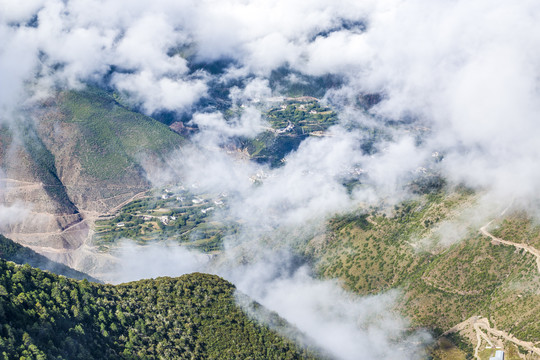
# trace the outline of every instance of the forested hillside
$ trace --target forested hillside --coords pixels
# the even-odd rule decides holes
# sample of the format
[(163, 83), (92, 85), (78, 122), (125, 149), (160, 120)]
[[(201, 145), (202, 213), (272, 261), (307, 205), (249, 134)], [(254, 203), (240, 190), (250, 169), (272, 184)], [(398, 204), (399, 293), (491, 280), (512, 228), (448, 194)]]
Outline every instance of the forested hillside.
[(28, 265), (20, 266), (0, 259), (0, 358), (8, 360), (15, 359), (216, 359), (228, 358), (250, 359), (291, 359), (314, 358), (307, 352), (246, 316), (234, 301), (234, 286), (218, 276), (196, 273), (175, 278), (160, 278), (153, 280), (145, 280), (114, 286), (74, 280), (59, 276), (33, 268)]

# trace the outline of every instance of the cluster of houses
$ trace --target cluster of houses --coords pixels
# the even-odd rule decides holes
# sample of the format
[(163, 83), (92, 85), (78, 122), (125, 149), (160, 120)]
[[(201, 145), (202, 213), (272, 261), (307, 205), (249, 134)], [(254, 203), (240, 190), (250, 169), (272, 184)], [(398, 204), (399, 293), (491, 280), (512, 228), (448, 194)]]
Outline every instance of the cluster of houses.
[[(211, 211), (215, 210), (216, 207), (220, 207), (224, 206), (224, 199), (229, 195), (226, 193), (220, 193), (219, 196), (211, 200), (205, 199), (199, 196), (192, 198), (190, 202), (194, 205), (198, 206), (202, 205), (207, 204), (212, 201), (213, 205), (200, 209), (201, 214), (206, 214)], [(166, 226), (171, 222), (177, 220), (177, 216), (164, 216), (142, 215), (142, 219), (145, 221), (152, 221), (153, 219), (157, 219)], [(161, 199), (165, 200), (174, 198), (181, 203), (185, 203), (187, 198), (179, 195), (177, 197), (172, 190), (166, 188), (160, 196)], [(120, 222), (115, 225), (120, 228), (126, 226), (125, 222)], [(180, 186), (177, 190), (184, 192), (186, 191), (184, 187)], [(194, 188), (198, 188), (198, 184), (193, 184), (192, 187)], [(264, 176), (262, 173), (257, 175), (261, 176), (260, 177)]]
[(278, 129), (274, 131), (279, 134), (290, 132), (294, 129), (294, 124), (292, 124), (289, 120), (287, 127), (286, 127), (282, 129)]
[(171, 222), (169, 221), (174, 221), (178, 218), (175, 216), (162, 216), (161, 215), (160, 220), (164, 225), (167, 225)]

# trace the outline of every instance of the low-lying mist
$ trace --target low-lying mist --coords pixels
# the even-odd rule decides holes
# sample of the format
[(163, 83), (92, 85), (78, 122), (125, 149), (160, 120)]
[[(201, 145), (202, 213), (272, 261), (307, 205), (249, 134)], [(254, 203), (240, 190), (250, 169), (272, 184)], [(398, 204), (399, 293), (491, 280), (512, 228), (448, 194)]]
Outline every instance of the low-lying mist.
[[(90, 83), (114, 92), (123, 104), (151, 116), (164, 112), (198, 130), (183, 148), (166, 156), (166, 165), (145, 161), (148, 180), (158, 187), (176, 183), (195, 184), (198, 192), (228, 193), (227, 207), (214, 213), (214, 219), (236, 218), (240, 231), (225, 237), (222, 253), (213, 256), (165, 242), (141, 247), (127, 240), (115, 250), (118, 267), (106, 280), (118, 282), (198, 271), (213, 272), (230, 280), (244, 293), (277, 312), (333, 356), (345, 359), (421, 358), (429, 337), (422, 331), (411, 332), (406, 320), (392, 310), (400, 294), (393, 292), (362, 298), (345, 292), (335, 281), (318, 279), (298, 250), (310, 239), (324, 232), (326, 221), (337, 214), (375, 206), (396, 204), (412, 196), (408, 184), (427, 173), (442, 177), (450, 187), (460, 183), (485, 194), (467, 221), (448, 222), (439, 227), (444, 247), (460, 240), (467, 226), (475, 226), (513, 201), (537, 213), (540, 151), (537, 145), (540, 66), (540, 7), (536, 1), (444, 1), (435, 3), (425, 0), (341, 1), (169, 1), (35, 0), (21, 4), (7, 0), (0, 4), (0, 76), (0, 126), (13, 126), (20, 112), (27, 111), (56, 91), (81, 88)], [(240, 138), (255, 139), (268, 125), (263, 114), (274, 97), (296, 95), (292, 89), (308, 89), (300, 95), (325, 94), (320, 101), (338, 112), (339, 122), (321, 137), (309, 136), (277, 166), (247, 160), (233, 144)], [(24, 215), (24, 206), (7, 207), (0, 203), (0, 225), (10, 223), (14, 214)]]

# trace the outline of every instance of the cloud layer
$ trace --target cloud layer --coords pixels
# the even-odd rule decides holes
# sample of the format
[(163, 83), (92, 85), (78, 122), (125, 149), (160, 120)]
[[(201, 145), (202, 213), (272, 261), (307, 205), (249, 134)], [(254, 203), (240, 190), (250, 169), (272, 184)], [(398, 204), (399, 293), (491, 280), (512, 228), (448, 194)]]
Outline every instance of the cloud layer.
[[(395, 202), (406, 196), (402, 187), (423, 167), (430, 162), (432, 151), (440, 152), (445, 158), (435, 166), (448, 181), (488, 190), (503, 202), (513, 198), (539, 200), (540, 169), (539, 124), (540, 34), (540, 5), (535, 1), (400, 0), (328, 1), (159, 0), (155, 1), (45, 0), (24, 1), (0, 0), (0, 125), (15, 122), (17, 112), (31, 105), (33, 99), (46, 97), (52, 89), (77, 88), (90, 82), (111, 88), (148, 115), (165, 111), (185, 116), (200, 129), (191, 146), (172, 156), (169, 173), (153, 173), (153, 180), (169, 181), (180, 175), (184, 181), (200, 184), (201, 190), (231, 193), (231, 213), (244, 223), (244, 238), (259, 236), (277, 228), (288, 230), (319, 223), (334, 213), (381, 201)], [(257, 268), (280, 269), (287, 266), (271, 257), (248, 268), (219, 270), (223, 275), (239, 284), (239, 288), (307, 330), (318, 343), (342, 359), (358, 353), (358, 344), (371, 349), (366, 358), (393, 358), (400, 347), (389, 346), (406, 326), (399, 317), (387, 317), (393, 296), (381, 296), (382, 306), (371, 299), (357, 299), (349, 305), (335, 284), (314, 281), (304, 269), (264, 280)], [(257, 107), (248, 107), (238, 116), (226, 116), (221, 112), (198, 109), (199, 101), (209, 98), (215, 84), (227, 89), (232, 107), (281, 94), (270, 86), (272, 71), (285, 68), (303, 77), (333, 75), (341, 79), (341, 86), (331, 89), (323, 99), (339, 110), (341, 124), (331, 129), (329, 137), (306, 139), (279, 169), (243, 162), (222, 150), (221, 146), (235, 136), (254, 137), (265, 124)], [(153, 265), (164, 250), (170, 256), (166, 262), (186, 264), (169, 274), (206, 268), (206, 260), (197, 255), (164, 248), (153, 249), (144, 255), (129, 247), (124, 258), (129, 269), (132, 259), (150, 258), (141, 276), (162, 275)], [(368, 308), (381, 317), (361, 332), (348, 318), (336, 325), (324, 317), (326, 308), (341, 314), (350, 310), (361, 324)], [(369, 137), (365, 128), (381, 130), (385, 135), (369, 153), (361, 149)], [(367, 110), (356, 105), (363, 94), (380, 94), (382, 101)], [(353, 174), (361, 174), (363, 186), (349, 192), (342, 184)], [(248, 177), (258, 173), (265, 179), (260, 186), (253, 186)], [(326, 330), (339, 328), (340, 337), (327, 336)], [(0, 206), (1, 223), (11, 209)], [(212, 63), (222, 61), (225, 68), (212, 70)], [(258, 245), (254, 251), (265, 253), (270, 250)], [(289, 81), (301, 81), (299, 76), (290, 75)], [(247, 273), (257, 274), (252, 278), (238, 275)], [(273, 291), (254, 287), (258, 283)]]

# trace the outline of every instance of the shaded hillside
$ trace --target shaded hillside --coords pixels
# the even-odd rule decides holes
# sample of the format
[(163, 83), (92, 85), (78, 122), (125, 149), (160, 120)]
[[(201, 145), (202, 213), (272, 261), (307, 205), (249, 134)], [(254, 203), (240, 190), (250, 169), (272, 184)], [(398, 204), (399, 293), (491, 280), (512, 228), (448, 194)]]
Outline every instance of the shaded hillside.
[(38, 108), (28, 112), (12, 128), (0, 128), (0, 187), (4, 190), (0, 194), (0, 201), (7, 205), (19, 202), (27, 204), (31, 211), (31, 215), (4, 230), (4, 234), (22, 244), (74, 251), (88, 238), (89, 230), (88, 213), (104, 213), (150, 188), (144, 164), (156, 165), (165, 156), (183, 144), (185, 139), (158, 121), (130, 110), (118, 103), (113, 96), (101, 90), (91, 88), (86, 90), (62, 92), (49, 99)]
[[(403, 289), (403, 296), (398, 306), (400, 311), (410, 317), (414, 325), (431, 328), (437, 335), (474, 316), (482, 316), (488, 318), (492, 326), (525, 341), (540, 344), (540, 324), (537, 317), (540, 312), (540, 280), (534, 256), (514, 247), (494, 242), (491, 238), (481, 235), (478, 228), (470, 228), (464, 232), (462, 240), (450, 246), (434, 246), (432, 242), (437, 240), (436, 230), (444, 221), (459, 216), (473, 201), (474, 196), (466, 191), (449, 192), (439, 191), (396, 206), (392, 214), (388, 215), (374, 211), (370, 214), (352, 214), (334, 218), (324, 239), (313, 239), (307, 250), (317, 263), (317, 268), (321, 276), (331, 278), (336, 277), (342, 279), (346, 288), (360, 294), (378, 293), (393, 288)], [(500, 224), (497, 233), (509, 235), (515, 232), (515, 218)], [(449, 228), (443, 231), (451, 232), (456, 230)], [(465, 349), (471, 349), (470, 345), (461, 347)]]
[(217, 276), (197, 273), (176, 278), (162, 278), (134, 282), (116, 286), (95, 284), (87, 281), (75, 281), (26, 266), (18, 266), (0, 260), (0, 355), (7, 359), (21, 358), (90, 359), (211, 359), (232, 358), (247, 359), (297, 359), (313, 357), (276, 333), (248, 318), (234, 302), (234, 286)]
[(21, 265), (28, 264), (33, 267), (43, 270), (47, 270), (53, 273), (75, 279), (80, 280), (86, 279), (95, 282), (100, 282), (100, 281), (88, 275), (56, 262), (52, 261), (45, 257), (28, 248), (16, 243), (0, 234), (0, 258)]
[(149, 187), (145, 174), (144, 166), (145, 162), (156, 162), (183, 144), (184, 139), (163, 124), (144, 115), (133, 112), (116, 102), (112, 95), (96, 89), (82, 91), (63, 92), (48, 105), (40, 116), (39, 126), (41, 137), (55, 157), (55, 165), (71, 199), (82, 209), (103, 211), (117, 205)]

